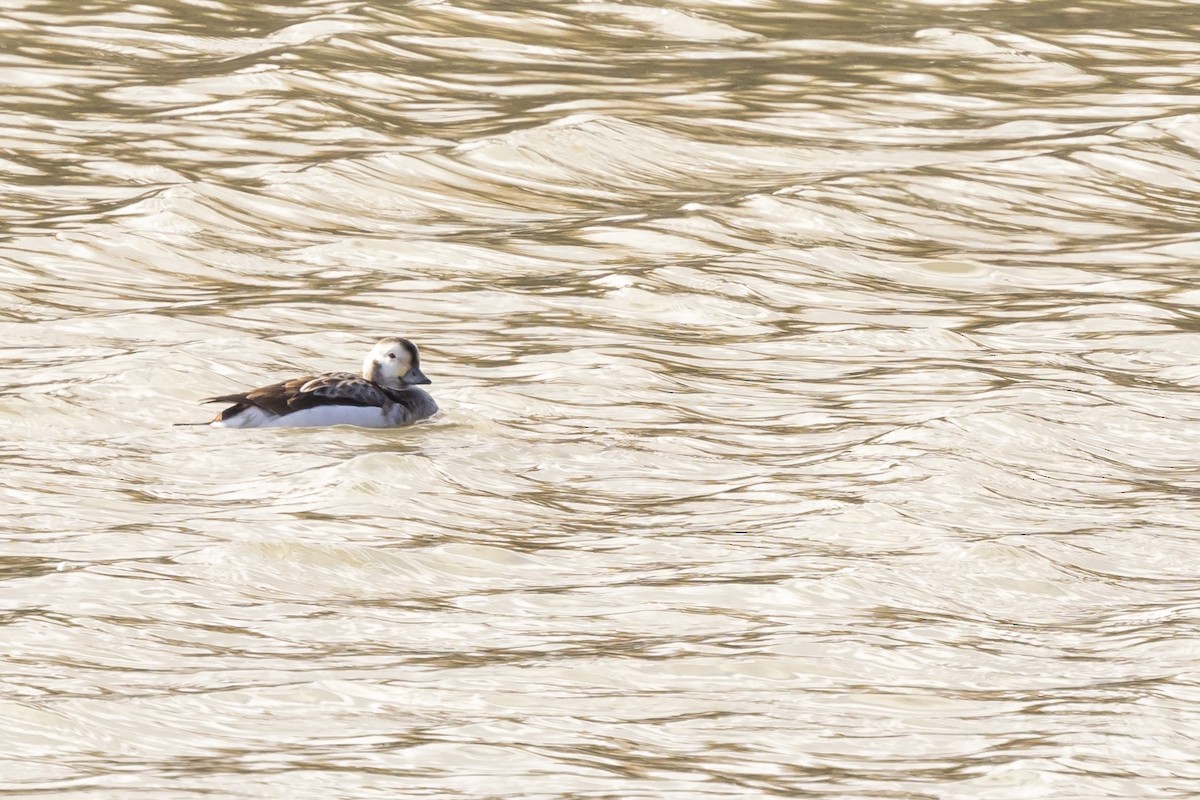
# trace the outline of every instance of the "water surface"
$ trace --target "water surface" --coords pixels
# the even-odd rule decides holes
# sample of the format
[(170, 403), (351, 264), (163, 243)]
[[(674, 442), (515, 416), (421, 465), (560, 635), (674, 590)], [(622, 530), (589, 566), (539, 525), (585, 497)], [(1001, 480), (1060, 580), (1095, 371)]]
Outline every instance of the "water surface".
[[(0, 795), (16, 797), (556, 798), (775, 797), (1010, 798), (1193, 797), (1200, 773), (1200, 576), (1199, 380), (1200, 116), (1194, 93), (1197, 26), (1189, 3), (665, 3), (204, 3), (9, 3), (0, 66), (0, 297), (3, 532), (0, 536)], [(378, 336), (414, 338), (444, 415), (414, 428), (230, 431), (172, 425), (208, 416), (197, 400), (311, 371), (353, 369)]]

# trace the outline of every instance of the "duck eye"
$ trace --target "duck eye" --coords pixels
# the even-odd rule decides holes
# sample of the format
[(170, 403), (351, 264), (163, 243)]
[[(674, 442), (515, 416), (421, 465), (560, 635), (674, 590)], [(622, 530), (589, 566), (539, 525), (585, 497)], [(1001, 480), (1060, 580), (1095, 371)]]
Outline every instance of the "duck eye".
[(393, 360), (397, 357), (395, 353), (388, 353), (388, 358)]

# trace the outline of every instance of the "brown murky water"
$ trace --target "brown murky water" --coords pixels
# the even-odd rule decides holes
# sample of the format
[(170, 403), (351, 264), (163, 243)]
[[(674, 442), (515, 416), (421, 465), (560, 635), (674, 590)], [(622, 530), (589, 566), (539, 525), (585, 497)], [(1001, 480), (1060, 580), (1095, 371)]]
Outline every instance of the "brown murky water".
[[(0, 294), (3, 529), (0, 550), (0, 797), (285, 798), (1184, 798), (1200, 787), (1200, 397), (1200, 289), (1200, 112), (1196, 5), (1177, 3), (392, 3), (9, 2), (0, 16)], [(234, 431), (171, 427), (209, 415), (197, 399), (314, 370), (353, 369), (375, 338), (400, 333), (420, 343), (443, 417), (415, 428)]]

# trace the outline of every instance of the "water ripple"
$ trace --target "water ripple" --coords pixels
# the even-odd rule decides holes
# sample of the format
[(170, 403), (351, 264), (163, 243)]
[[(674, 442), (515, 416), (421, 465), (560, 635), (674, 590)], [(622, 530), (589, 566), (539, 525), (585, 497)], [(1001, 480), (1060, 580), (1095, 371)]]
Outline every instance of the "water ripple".
[[(409, 4), (25, 3), (7, 10), (0, 131), (0, 308), (5, 534), (0, 536), (1, 792), (177, 797), (180, 787), (226, 797), (797, 797), (1190, 797), (1196, 781), (1196, 530), (1200, 531), (1195, 262), (1198, 199), (1193, 27), (1177, 5), (1152, 3), (998, 6), (729, 3)], [(397, 332), (416, 339), (444, 415), (412, 430), (225, 431), (172, 426), (207, 416), (196, 400), (309, 370), (353, 369), (372, 338)]]

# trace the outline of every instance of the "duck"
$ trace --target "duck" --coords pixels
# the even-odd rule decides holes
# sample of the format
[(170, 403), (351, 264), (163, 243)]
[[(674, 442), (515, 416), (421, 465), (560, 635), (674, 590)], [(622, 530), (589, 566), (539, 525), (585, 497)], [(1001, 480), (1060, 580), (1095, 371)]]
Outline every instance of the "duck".
[(439, 409), (432, 396), (416, 386), (433, 383), (421, 370), (418, 347), (402, 336), (379, 339), (364, 360), (361, 374), (336, 372), (308, 375), (242, 392), (206, 398), (201, 403), (231, 403), (208, 423), (195, 423), (224, 428), (270, 428), (345, 425), (380, 428), (405, 426), (433, 416)]

